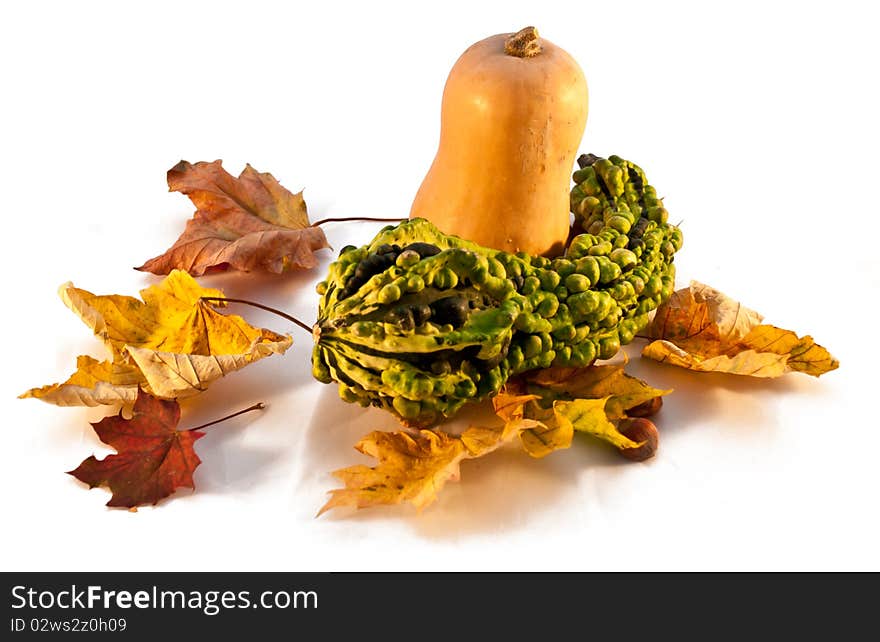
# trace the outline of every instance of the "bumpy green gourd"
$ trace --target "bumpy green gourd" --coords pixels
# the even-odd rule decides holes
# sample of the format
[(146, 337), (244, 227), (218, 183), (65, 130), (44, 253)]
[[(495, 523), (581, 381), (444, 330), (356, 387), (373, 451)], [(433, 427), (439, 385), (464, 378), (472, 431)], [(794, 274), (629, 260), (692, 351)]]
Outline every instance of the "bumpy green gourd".
[(666, 212), (640, 168), (618, 157), (583, 156), (570, 197), (576, 225), (588, 231), (573, 238), (565, 256), (552, 260), (490, 249), (442, 232), (422, 218), (384, 228), (368, 246), (344, 248), (317, 289), (321, 297), (314, 333), (313, 374), (320, 382), (338, 382), (340, 395), (346, 401), (386, 408), (412, 426), (427, 426), (449, 417), (468, 401), (485, 399), (497, 393), (510, 376), (529, 370), (554, 366), (587, 366), (597, 359), (609, 359), (647, 323), (647, 314), (671, 295), (674, 278), (673, 254), (681, 247), (681, 230), (666, 223)]

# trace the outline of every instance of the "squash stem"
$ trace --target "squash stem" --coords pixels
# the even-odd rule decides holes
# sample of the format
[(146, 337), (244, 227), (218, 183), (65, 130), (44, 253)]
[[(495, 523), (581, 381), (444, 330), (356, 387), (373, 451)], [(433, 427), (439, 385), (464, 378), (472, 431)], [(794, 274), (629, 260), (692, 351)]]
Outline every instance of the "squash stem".
[(507, 55), (523, 58), (529, 58), (540, 54), (542, 50), (537, 29), (533, 26), (528, 26), (507, 38), (504, 44), (504, 50)]

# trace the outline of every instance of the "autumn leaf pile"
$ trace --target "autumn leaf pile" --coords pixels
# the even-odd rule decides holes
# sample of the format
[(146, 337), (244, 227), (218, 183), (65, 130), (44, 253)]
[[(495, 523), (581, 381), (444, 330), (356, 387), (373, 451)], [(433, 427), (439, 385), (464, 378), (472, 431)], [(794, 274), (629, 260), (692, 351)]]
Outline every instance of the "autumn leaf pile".
[(310, 226), (302, 194), (292, 194), (267, 173), (259, 173), (248, 165), (238, 178), (230, 176), (217, 161), (210, 163), (180, 163), (168, 172), (169, 189), (187, 194), (198, 209), (181, 237), (168, 251), (137, 268), (168, 276), (140, 292), (140, 299), (121, 295), (97, 295), (68, 283), (60, 286), (60, 298), (106, 346), (110, 357), (103, 361), (84, 354), (77, 359), (76, 370), (66, 381), (28, 390), (22, 395), (62, 406), (133, 405), (133, 417), (111, 416), (93, 425), (100, 439), (118, 451), (99, 462), (92, 456), (70, 473), (91, 486), (105, 485), (113, 492), (108, 506), (134, 507), (158, 502), (182, 486), (193, 488), (192, 472), (200, 463), (192, 444), (204, 433), (175, 430), (180, 414), (178, 401), (205, 391), (214, 381), (272, 354), (282, 354), (292, 345), (292, 337), (250, 325), (241, 317), (220, 312), (226, 305), (222, 291), (200, 286), (192, 276), (225, 270), (280, 272), (316, 266), (315, 251), (329, 247), (321, 228)]
[(570, 446), (575, 432), (592, 435), (622, 450), (639, 448), (644, 444), (632, 440), (617, 430), (616, 422), (626, 417), (626, 412), (671, 391), (657, 390), (624, 372), (622, 364), (585, 368), (554, 368), (538, 371), (515, 382), (492, 400), (495, 413), (502, 423), (498, 426), (471, 426), (457, 437), (439, 429), (425, 429), (417, 431), (373, 432), (356, 444), (358, 450), (379, 460), (376, 467), (356, 466), (336, 471), (335, 475), (345, 484), (345, 488), (332, 491), (331, 498), (319, 512), (345, 505), (361, 507), (408, 502), (421, 509), (433, 502), (446, 481), (459, 479), (459, 464), (465, 460), (483, 457), (509, 443), (518, 441), (522, 449), (532, 457), (540, 458)]
[[(186, 194), (198, 208), (174, 246), (136, 269), (167, 276), (141, 291), (139, 296), (97, 295), (68, 283), (60, 287), (60, 298), (106, 346), (108, 357), (79, 356), (74, 373), (65, 381), (31, 389), (20, 395), (63, 406), (122, 406), (121, 410), (92, 425), (100, 439), (118, 452), (99, 460), (91, 456), (69, 473), (90, 487), (107, 486), (112, 494), (108, 506), (131, 508), (160, 501), (182, 487), (194, 488), (193, 473), (200, 462), (193, 444), (206, 433), (194, 428), (180, 430), (181, 401), (205, 391), (213, 381), (266, 357), (287, 351), (293, 337), (250, 325), (241, 317), (226, 313), (223, 292), (202, 286), (192, 277), (227, 270), (280, 273), (314, 268), (319, 263), (315, 253), (329, 246), (319, 224), (310, 224), (302, 195), (289, 192), (268, 173), (260, 173), (248, 165), (238, 178), (229, 175), (218, 162), (180, 163), (167, 172), (169, 189)], [(496, 424), (470, 427), (456, 435), (441, 428), (371, 432), (356, 444), (357, 450), (377, 460), (375, 466), (357, 465), (334, 472), (343, 487), (333, 490), (319, 514), (336, 507), (408, 503), (421, 510), (434, 501), (446, 482), (457, 480), (464, 461), (485, 457), (503, 447), (517, 448), (537, 459), (570, 446), (576, 433), (607, 444), (636, 462), (652, 457), (657, 447), (657, 427), (644, 417), (655, 413), (670, 390), (657, 389), (625, 372), (625, 364), (606, 364), (580, 368), (553, 368), (531, 371), (512, 380), (492, 400)], [(817, 376), (839, 367), (837, 361), (810, 337), (762, 323), (763, 317), (710, 287), (693, 281), (660, 306), (646, 332), (642, 357), (689, 370), (768, 378), (795, 371)]]

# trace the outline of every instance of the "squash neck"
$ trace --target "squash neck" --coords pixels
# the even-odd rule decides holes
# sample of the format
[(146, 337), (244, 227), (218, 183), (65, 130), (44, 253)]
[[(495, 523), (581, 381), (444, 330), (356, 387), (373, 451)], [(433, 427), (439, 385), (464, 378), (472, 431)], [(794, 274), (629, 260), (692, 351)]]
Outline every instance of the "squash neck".
[(505, 54), (521, 58), (528, 58), (536, 56), (541, 53), (542, 50), (537, 29), (532, 26), (524, 28), (508, 37), (505, 41), (504, 46), (504, 50)]

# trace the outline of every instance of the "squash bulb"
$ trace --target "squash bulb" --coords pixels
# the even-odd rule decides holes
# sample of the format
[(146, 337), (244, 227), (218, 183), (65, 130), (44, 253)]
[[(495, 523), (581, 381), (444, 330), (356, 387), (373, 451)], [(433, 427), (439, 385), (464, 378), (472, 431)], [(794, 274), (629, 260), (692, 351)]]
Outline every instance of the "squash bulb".
[(409, 218), (426, 218), (447, 234), (453, 234), (482, 245), (514, 253), (519, 251), (544, 255), (561, 255), (570, 229), (569, 201), (570, 177), (588, 114), (588, 93), (585, 78), (576, 61), (562, 49), (540, 37), (532, 26), (513, 34), (499, 34), (475, 43), (462, 54), (449, 73), (442, 98), (440, 139), (437, 154), (413, 202)]

